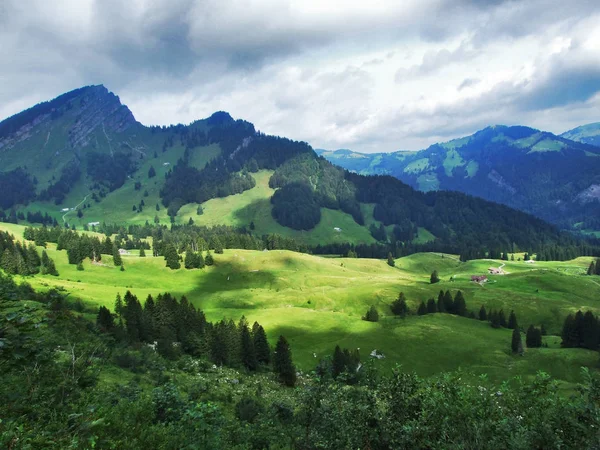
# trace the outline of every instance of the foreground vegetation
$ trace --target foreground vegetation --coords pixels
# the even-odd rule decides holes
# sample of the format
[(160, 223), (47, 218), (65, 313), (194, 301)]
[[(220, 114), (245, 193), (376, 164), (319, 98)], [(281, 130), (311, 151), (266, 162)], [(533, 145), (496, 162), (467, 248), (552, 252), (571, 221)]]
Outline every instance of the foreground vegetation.
[(105, 331), (69, 308), (69, 301), (55, 291), (40, 295), (25, 285), (17, 286), (9, 279), (0, 275), (0, 362), (4, 380), (0, 387), (0, 446), (10, 449), (65, 448), (145, 448), (169, 449), (192, 448), (218, 449), (223, 448), (248, 449), (277, 448), (315, 449), (362, 448), (380, 449), (417, 448), (595, 448), (600, 442), (600, 380), (595, 373), (584, 370), (581, 384), (568, 396), (561, 395), (556, 382), (540, 371), (530, 382), (519, 378), (497, 386), (485, 377), (474, 378), (462, 372), (423, 378), (400, 367), (383, 371), (375, 370), (372, 362), (365, 361), (359, 370), (335, 371), (339, 348), (310, 371), (300, 372), (293, 389), (282, 385), (278, 376), (263, 365), (251, 374), (242, 364), (236, 368), (217, 366), (203, 358), (172, 355), (166, 358), (150, 346), (136, 344), (136, 340)]

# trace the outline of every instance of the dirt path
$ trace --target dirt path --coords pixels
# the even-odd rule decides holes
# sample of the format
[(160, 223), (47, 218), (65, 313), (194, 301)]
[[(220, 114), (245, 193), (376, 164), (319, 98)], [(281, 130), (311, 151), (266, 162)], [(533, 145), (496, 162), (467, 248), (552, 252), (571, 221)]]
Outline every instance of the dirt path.
[(66, 212), (62, 217), (63, 223), (67, 221), (66, 220), (65, 217), (70, 213), (73, 211), (77, 210), (77, 208), (83, 204), (86, 200), (89, 195), (88, 193), (80, 203), (73, 208)]

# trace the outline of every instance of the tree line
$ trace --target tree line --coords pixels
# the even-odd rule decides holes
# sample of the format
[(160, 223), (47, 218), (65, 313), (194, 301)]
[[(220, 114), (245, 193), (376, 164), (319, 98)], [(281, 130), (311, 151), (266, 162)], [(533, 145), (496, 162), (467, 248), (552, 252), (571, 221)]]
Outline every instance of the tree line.
[(150, 294), (143, 304), (128, 290), (123, 297), (117, 295), (114, 307), (114, 314), (104, 306), (99, 307), (96, 323), (100, 329), (131, 345), (142, 343), (150, 345), (160, 354), (167, 359), (176, 359), (183, 354), (206, 359), (218, 365), (241, 368), (254, 372), (262, 367), (272, 367), (285, 385), (294, 386), (296, 379), (296, 372), (292, 360), (291, 351), (285, 337), (280, 336), (273, 352), (270, 348), (264, 328), (257, 321), (251, 326), (243, 316), (237, 324), (232, 320), (222, 320), (216, 323), (208, 322), (203, 311), (197, 309), (183, 295), (180, 300), (168, 293), (160, 294), (154, 299)]
[(17, 241), (14, 236), (6, 232), (0, 232), (0, 266), (6, 273), (14, 275), (32, 275), (40, 273), (59, 276), (54, 261), (50, 258), (44, 249), (39, 256), (36, 246), (32, 243), (28, 244)]

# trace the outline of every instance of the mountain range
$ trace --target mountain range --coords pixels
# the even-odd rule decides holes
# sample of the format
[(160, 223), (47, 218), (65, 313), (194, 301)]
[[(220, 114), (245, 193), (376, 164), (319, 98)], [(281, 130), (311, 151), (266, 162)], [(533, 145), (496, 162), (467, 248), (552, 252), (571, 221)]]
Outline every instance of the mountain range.
[[(547, 220), (566, 211), (584, 217), (587, 206), (597, 204), (595, 185), (600, 186), (600, 148), (523, 127), (491, 127), (467, 138), (433, 146), (423, 152), (371, 155), (348, 152), (323, 152), (324, 156), (352, 171), (342, 170), (316, 154), (308, 144), (258, 132), (250, 122), (233, 119), (226, 111), (189, 124), (158, 127), (141, 125), (119, 98), (101, 85), (80, 88), (33, 107), (0, 122), (0, 208), (4, 217), (34, 220), (44, 214), (72, 226), (93, 226), (97, 223), (226, 225), (245, 228), (259, 235), (273, 233), (311, 245), (389, 242), (403, 251), (410, 245), (435, 243), (436, 247), (458, 252), (467, 247), (503, 250), (550, 245), (565, 238), (554, 227), (523, 213), (458, 192), (419, 192), (405, 183), (425, 191), (451, 188), (528, 210), (527, 205), (553, 205), (543, 210), (528, 208)], [(404, 183), (390, 176), (364, 176), (360, 174), (389, 174), (403, 179)]]
[(600, 122), (579, 127), (558, 135), (523, 126), (491, 126), (466, 137), (432, 145), (426, 149), (418, 151), (401, 151), (390, 153), (365, 154), (346, 150), (329, 151), (317, 150), (319, 154), (335, 164), (357, 173), (365, 175), (392, 175), (420, 191), (455, 190), (504, 204), (529, 213), (567, 229), (600, 230), (600, 148), (593, 144), (600, 145)]

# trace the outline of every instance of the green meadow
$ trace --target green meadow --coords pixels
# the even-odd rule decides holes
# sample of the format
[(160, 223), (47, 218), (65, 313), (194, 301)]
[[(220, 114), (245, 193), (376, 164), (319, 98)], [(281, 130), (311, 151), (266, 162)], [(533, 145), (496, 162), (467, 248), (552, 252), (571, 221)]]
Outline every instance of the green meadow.
[[(71, 299), (81, 299), (91, 312), (101, 304), (112, 308), (117, 294), (130, 290), (141, 299), (164, 292), (180, 296), (184, 295), (213, 321), (228, 317), (237, 320), (243, 315), (250, 321), (259, 321), (265, 328), (272, 344), (281, 333), (290, 340), (296, 362), (302, 370), (311, 370), (321, 357), (331, 354), (333, 347), (359, 348), (364, 360), (375, 348), (386, 356), (375, 363), (386, 370), (398, 363), (406, 369), (425, 375), (459, 369), (501, 380), (517, 375), (529, 377), (541, 369), (568, 383), (579, 381), (581, 367), (597, 367), (598, 353), (581, 349), (561, 349), (559, 336), (564, 317), (580, 309), (600, 311), (600, 282), (584, 274), (591, 258), (581, 258), (566, 262), (506, 262), (504, 275), (488, 275), (490, 281), (483, 285), (470, 282), (471, 275), (486, 274), (489, 267), (500, 267), (502, 261), (480, 260), (463, 263), (454, 255), (423, 253), (397, 259), (395, 267), (389, 267), (384, 260), (321, 257), (287, 251), (257, 251), (229, 249), (215, 256), (215, 265), (201, 270), (169, 270), (161, 257), (139, 257), (136, 251), (123, 257), (125, 269), (123, 273), (113, 265), (111, 256), (103, 256), (102, 265), (95, 265), (86, 259), (83, 272), (67, 262), (66, 253), (49, 244), (48, 253), (55, 261), (60, 277), (42, 276), (27, 277), (26, 281), (38, 289), (64, 288)], [(507, 316), (514, 309), (521, 327), (544, 324), (549, 334), (544, 338), (547, 348), (528, 349), (524, 357), (510, 355), (510, 329), (494, 329), (486, 322), (444, 314), (414, 315), (419, 303), (437, 295), (440, 289), (464, 292), (468, 309), (477, 313), (483, 304), (487, 310), (503, 308)], [(403, 320), (391, 315), (390, 303), (403, 291), (413, 314)], [(376, 306), (382, 318), (376, 324), (360, 319), (371, 305)], [(0, 223), (0, 228), (22, 237), (23, 226)], [(428, 282), (432, 270), (438, 270), (442, 281), (434, 286)]]

